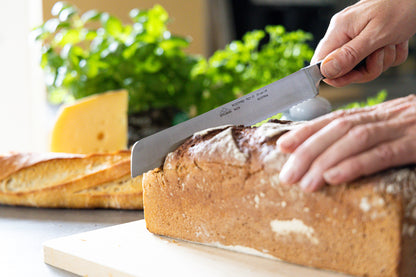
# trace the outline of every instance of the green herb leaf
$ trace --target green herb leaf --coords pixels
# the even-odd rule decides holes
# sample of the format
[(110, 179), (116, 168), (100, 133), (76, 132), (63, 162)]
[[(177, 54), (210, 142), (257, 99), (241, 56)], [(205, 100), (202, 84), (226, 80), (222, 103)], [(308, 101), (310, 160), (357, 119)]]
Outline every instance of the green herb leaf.
[(98, 21), (100, 18), (102, 14), (102, 13), (96, 10), (91, 10), (86, 12), (81, 16), (81, 20), (85, 23), (84, 24), (89, 22)]
[(376, 105), (381, 103), (385, 101), (387, 98), (387, 94), (388, 96), (387, 90), (382, 90), (376, 94), (374, 97), (368, 97), (365, 101), (359, 102), (353, 102), (345, 105), (337, 109), (348, 109), (359, 108)]
[(117, 38), (123, 31), (123, 26), (120, 20), (113, 16), (109, 16), (105, 21), (104, 26), (105, 30), (108, 34), (110, 36)]

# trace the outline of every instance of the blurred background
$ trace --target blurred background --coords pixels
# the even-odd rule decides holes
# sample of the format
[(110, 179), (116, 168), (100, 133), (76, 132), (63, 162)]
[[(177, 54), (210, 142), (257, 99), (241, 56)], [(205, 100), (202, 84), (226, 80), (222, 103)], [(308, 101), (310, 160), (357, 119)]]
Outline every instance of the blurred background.
[[(73, 4), (83, 12), (93, 9), (108, 12), (118, 17), (124, 22), (130, 22), (129, 11), (134, 8), (147, 9), (159, 4), (165, 8), (172, 20), (168, 29), (174, 34), (190, 37), (192, 41), (186, 52), (210, 57), (217, 49), (222, 49), (233, 40), (240, 39), (248, 30), (261, 29), (268, 25), (283, 25), (289, 32), (300, 29), (313, 34), (313, 40), (308, 43), (314, 48), (324, 34), (333, 14), (356, 1), (338, 0), (174, 0), (145, 1), (132, 0), (74, 0), (66, 2)], [(12, 150), (27, 151), (45, 151), (48, 132), (56, 110), (47, 103), (42, 71), (39, 66), (40, 49), (30, 38), (30, 30), (52, 17), (51, 10), (56, 1), (52, 0), (17, 0), (13, 1), (0, 1), (0, 76), (1, 80), (0, 99), (0, 152)], [(383, 89), (387, 90), (389, 99), (407, 95), (414, 92), (416, 87), (416, 49), (414, 38), (410, 46), (410, 54), (406, 63), (400, 66), (389, 70), (376, 80), (367, 84), (356, 85), (335, 89), (323, 84), (320, 94), (331, 102), (334, 107), (354, 101), (361, 101)]]

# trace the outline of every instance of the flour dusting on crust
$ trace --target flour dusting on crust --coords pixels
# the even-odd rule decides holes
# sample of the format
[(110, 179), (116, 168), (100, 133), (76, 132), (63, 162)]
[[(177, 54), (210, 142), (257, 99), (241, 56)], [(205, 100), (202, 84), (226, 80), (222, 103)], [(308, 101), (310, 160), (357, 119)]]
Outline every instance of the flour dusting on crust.
[(415, 168), (410, 169), (408, 168), (401, 169), (392, 169), (387, 177), (381, 179), (381, 183), (377, 186), (375, 186), (375, 191), (383, 191), (389, 194), (394, 195), (402, 195), (405, 201), (404, 213), (404, 217), (406, 222), (403, 226), (403, 230), (402, 235), (411, 237), (415, 236), (416, 222), (416, 173)]
[(234, 138), (232, 133), (233, 127), (229, 127), (219, 133), (213, 137), (194, 146), (189, 148), (189, 151), (195, 160), (201, 159), (207, 162), (215, 162), (229, 164), (239, 166), (243, 166), (246, 162), (248, 158), (248, 155), (240, 150)]
[(223, 126), (219, 126), (202, 130), (193, 134), (194, 137), (199, 136), (204, 136), (211, 132), (212, 131), (223, 129), (228, 128), (226, 127), (230, 127), (233, 125), (221, 125)]
[(302, 122), (295, 122), (288, 124), (282, 124), (271, 122), (267, 122), (256, 128), (255, 134), (254, 134), (253, 138), (258, 144), (258, 142), (262, 142), (267, 139), (272, 138), (283, 133), (284, 132), (289, 131), (293, 129), (298, 127), (304, 123)]
[(274, 233), (278, 236), (288, 236), (293, 234), (299, 236), (303, 237), (307, 239), (312, 243), (317, 245), (320, 241), (316, 238), (314, 234), (315, 232), (313, 228), (309, 226), (305, 225), (303, 221), (295, 218), (294, 218), (290, 220), (277, 220), (277, 219), (270, 222), (270, 225)]

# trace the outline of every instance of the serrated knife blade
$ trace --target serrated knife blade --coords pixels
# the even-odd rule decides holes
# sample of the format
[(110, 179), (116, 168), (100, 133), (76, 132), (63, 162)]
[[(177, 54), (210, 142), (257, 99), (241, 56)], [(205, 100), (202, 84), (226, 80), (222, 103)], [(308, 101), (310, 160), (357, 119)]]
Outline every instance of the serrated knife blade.
[(131, 171), (132, 177), (136, 177), (148, 171), (161, 166), (167, 154), (175, 149), (189, 137), (195, 133), (202, 130), (228, 124), (249, 126), (255, 124), (280, 112), (284, 111), (297, 104), (314, 97), (318, 94), (319, 83), (324, 78), (320, 71), (320, 62), (306, 67), (277, 81), (196, 117), (147, 137), (138, 141), (133, 145), (131, 161)]

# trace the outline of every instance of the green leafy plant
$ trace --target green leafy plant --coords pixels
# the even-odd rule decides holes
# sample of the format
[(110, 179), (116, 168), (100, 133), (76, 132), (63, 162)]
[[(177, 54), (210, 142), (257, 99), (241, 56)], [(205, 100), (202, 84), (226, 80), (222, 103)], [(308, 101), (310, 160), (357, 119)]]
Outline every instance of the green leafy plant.
[(311, 57), (313, 52), (306, 42), (313, 36), (302, 31), (288, 32), (281, 26), (268, 26), (265, 31), (258, 30), (247, 33), (241, 41), (232, 41), (225, 49), (216, 51), (209, 59), (186, 53), (185, 48), (191, 43), (187, 38), (171, 34), (166, 26), (170, 21), (167, 13), (159, 4), (148, 10), (133, 9), (130, 13), (131, 24), (124, 24), (116, 17), (107, 13), (93, 10), (80, 15), (76, 7), (64, 2), (57, 2), (52, 10), (53, 18), (47, 21), (33, 31), (35, 38), (43, 44), (41, 65), (46, 73), (46, 82), (48, 90), (48, 99), (53, 103), (67, 102), (97, 93), (123, 88), (129, 90), (129, 113), (168, 107), (172, 107), (193, 116), (209, 110), (281, 78), (300, 69)]
[(387, 90), (381, 90), (373, 97), (368, 97), (365, 101), (359, 102), (355, 102), (349, 103), (339, 108), (340, 109), (348, 109), (359, 108), (376, 105), (381, 103), (385, 101), (387, 98)]
[[(234, 41), (227, 45), (225, 49), (216, 51), (209, 60), (200, 60), (193, 70), (194, 78), (202, 78), (204, 92), (198, 108), (198, 112), (204, 112), (252, 91), (286, 76), (298, 70), (304, 66), (305, 62), (309, 61), (313, 54), (312, 50), (306, 42), (312, 39), (312, 35), (302, 31), (286, 32), (284, 26), (267, 26), (265, 30), (257, 30), (246, 33), (241, 41)], [(262, 46), (261, 43), (265, 38), (267, 40)]]
[(187, 38), (172, 35), (167, 29), (168, 13), (158, 4), (153, 9), (145, 10), (132, 9), (130, 13), (132, 24), (125, 25), (117, 18), (107, 13), (92, 10), (80, 15), (77, 9), (73, 6), (63, 2), (58, 2), (52, 9), (53, 18), (34, 30), (37, 39), (43, 42), (43, 48), (41, 64), (47, 75), (46, 81), (48, 90), (49, 100), (54, 103), (59, 103), (110, 90), (125, 88), (129, 91), (129, 108), (130, 112), (175, 105), (184, 110), (194, 101), (189, 78), (192, 68), (199, 61), (197, 57), (185, 54), (183, 50), (190, 43)]

